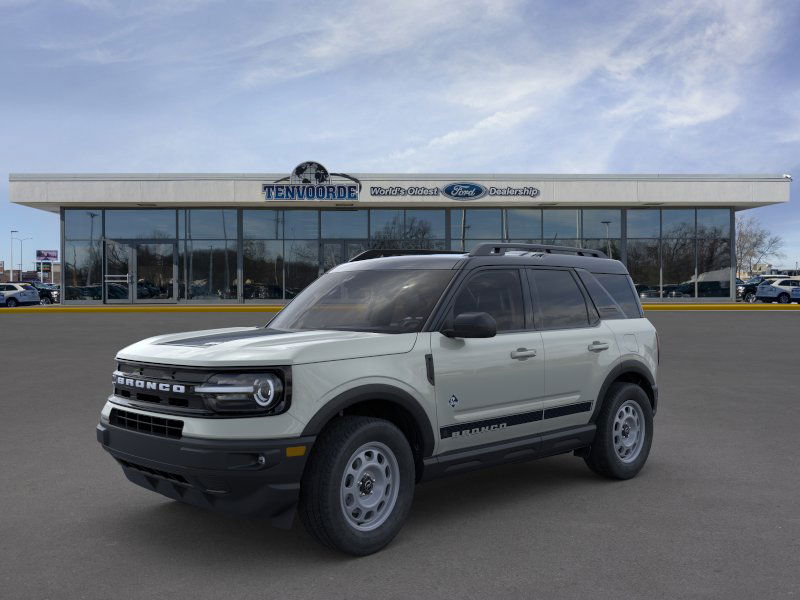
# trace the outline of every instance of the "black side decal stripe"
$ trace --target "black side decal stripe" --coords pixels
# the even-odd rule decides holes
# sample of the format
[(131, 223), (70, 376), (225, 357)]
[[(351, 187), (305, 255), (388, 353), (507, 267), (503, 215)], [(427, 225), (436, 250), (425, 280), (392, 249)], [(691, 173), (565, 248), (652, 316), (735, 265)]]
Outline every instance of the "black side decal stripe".
[(440, 438), (444, 439), (456, 436), (476, 434), (492, 430), (539, 421), (543, 419), (555, 418), (583, 412), (588, 412), (591, 408), (591, 401), (540, 410), (514, 415), (464, 423), (456, 424), (440, 428)]
[(589, 411), (591, 408), (591, 402), (583, 402), (574, 404), (561, 406), (550, 408), (545, 410), (544, 418), (546, 419), (559, 417)]

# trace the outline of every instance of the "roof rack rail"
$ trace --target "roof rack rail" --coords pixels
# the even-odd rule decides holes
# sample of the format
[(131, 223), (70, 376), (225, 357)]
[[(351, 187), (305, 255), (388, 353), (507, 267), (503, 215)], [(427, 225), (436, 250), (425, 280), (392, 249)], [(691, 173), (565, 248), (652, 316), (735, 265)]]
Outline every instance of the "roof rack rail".
[(446, 254), (466, 254), (461, 251), (438, 250), (424, 249), (371, 249), (362, 252), (350, 259), (348, 262), (352, 262), (384, 257), (423, 255)]
[(521, 250), (533, 252), (556, 254), (575, 254), (579, 256), (585, 256), (599, 258), (609, 258), (604, 252), (597, 250), (575, 247), (537, 244), (511, 243), (483, 243), (475, 247), (469, 254), (470, 257), (477, 256), (504, 255), (507, 250)]

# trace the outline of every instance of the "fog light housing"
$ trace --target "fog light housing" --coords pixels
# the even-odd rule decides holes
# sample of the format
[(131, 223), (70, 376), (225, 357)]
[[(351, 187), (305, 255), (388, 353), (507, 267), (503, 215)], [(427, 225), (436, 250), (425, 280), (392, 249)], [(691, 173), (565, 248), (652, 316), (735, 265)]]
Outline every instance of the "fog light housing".
[(219, 373), (210, 377), (205, 384), (194, 388), (195, 393), (200, 393), (211, 409), (219, 413), (233, 413), (246, 414), (250, 413), (275, 414), (286, 409), (287, 405), (283, 381), (277, 373)]

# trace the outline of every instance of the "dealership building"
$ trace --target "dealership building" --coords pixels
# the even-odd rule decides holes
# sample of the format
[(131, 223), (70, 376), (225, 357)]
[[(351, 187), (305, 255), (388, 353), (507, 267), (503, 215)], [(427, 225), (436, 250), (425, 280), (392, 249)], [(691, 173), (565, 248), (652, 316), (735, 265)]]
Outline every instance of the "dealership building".
[(254, 174), (11, 174), (10, 201), (61, 215), (62, 298), (67, 303), (283, 303), (325, 271), (369, 248), (417, 248), (466, 251), (483, 242), (539, 243), (601, 250), (626, 264), (644, 300), (714, 301), (735, 299), (734, 212), (788, 201), (791, 178), (786, 175), (553, 175), (531, 174), (364, 174), (328, 172), (320, 163), (306, 162), (288, 173)]

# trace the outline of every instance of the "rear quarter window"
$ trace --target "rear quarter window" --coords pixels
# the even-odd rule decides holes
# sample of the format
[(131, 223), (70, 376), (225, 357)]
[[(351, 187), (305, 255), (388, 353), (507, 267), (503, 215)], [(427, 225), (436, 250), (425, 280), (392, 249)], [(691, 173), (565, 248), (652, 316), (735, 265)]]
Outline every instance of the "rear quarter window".
[(619, 306), (628, 318), (640, 318), (644, 316), (639, 300), (634, 292), (634, 287), (628, 274), (613, 274), (593, 273), (594, 276)]

